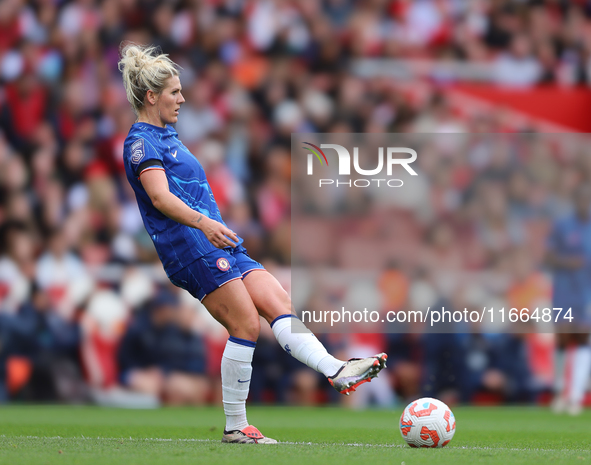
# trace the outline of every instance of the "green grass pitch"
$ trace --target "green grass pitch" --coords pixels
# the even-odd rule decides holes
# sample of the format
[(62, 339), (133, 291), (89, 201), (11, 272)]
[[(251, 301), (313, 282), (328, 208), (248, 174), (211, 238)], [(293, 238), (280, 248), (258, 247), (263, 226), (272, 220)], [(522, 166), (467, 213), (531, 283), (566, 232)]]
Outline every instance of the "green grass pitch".
[(591, 411), (577, 417), (557, 416), (542, 408), (512, 407), (486, 408), (457, 407), (453, 409), (457, 420), (457, 432), (449, 446), (442, 449), (411, 449), (404, 444), (397, 427), (401, 409), (354, 411), (338, 408), (249, 407), (249, 421), (271, 437), (288, 443), (270, 446), (242, 445), (226, 445), (220, 443), (223, 426), (222, 408), (171, 408), (148, 411), (120, 410), (89, 407), (39, 406), (8, 406), (0, 408), (0, 464), (123, 464), (127, 465), (190, 464), (336, 464), (455, 465), (472, 463), (485, 464), (578, 464), (591, 463)]

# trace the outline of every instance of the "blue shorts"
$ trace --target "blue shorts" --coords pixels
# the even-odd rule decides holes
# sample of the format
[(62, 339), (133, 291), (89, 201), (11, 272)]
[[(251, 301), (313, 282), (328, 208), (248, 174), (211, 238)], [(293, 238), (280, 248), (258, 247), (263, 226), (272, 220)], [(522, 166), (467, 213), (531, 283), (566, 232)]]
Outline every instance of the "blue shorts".
[(205, 255), (180, 271), (169, 277), (170, 281), (175, 285), (186, 290), (197, 299), (201, 301), (210, 293), (226, 283), (236, 279), (242, 279), (245, 275), (254, 270), (264, 270), (263, 266), (248, 255), (245, 248), (241, 244), (235, 248), (219, 249)]

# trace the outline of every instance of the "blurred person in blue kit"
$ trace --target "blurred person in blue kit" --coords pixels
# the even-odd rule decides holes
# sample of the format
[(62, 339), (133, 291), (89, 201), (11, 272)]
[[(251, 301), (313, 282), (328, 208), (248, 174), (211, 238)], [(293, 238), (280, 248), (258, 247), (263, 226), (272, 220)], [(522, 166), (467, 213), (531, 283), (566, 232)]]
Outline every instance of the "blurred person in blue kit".
[(202, 337), (191, 330), (191, 321), (179, 306), (179, 300), (176, 295), (168, 291), (161, 292), (147, 309), (138, 313), (129, 326), (121, 342), (118, 353), (121, 384), (134, 391), (152, 395), (171, 405), (202, 405), (208, 401), (211, 391), (211, 383), (207, 377), (206, 354), (205, 342)]
[[(552, 270), (553, 284), (553, 308), (562, 308), (561, 320), (556, 328), (557, 344), (555, 354), (555, 378), (554, 389), (555, 395), (552, 406), (556, 412), (566, 411), (574, 416), (582, 411), (584, 397), (591, 369), (591, 348), (589, 344), (589, 335), (591, 331), (591, 258), (591, 186), (582, 184), (576, 190), (574, 196), (574, 210), (572, 214), (556, 221), (549, 239), (547, 261)], [(573, 317), (571, 321), (562, 318), (570, 310)]]

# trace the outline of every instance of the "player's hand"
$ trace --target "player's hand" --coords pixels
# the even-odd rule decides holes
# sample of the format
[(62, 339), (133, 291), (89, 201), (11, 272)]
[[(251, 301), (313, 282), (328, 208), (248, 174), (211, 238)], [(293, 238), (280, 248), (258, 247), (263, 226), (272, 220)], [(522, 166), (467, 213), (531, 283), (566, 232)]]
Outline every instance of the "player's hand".
[(234, 248), (237, 246), (238, 236), (231, 230), (221, 223), (204, 216), (205, 222), (200, 228), (210, 242), (217, 248), (224, 248), (230, 246)]

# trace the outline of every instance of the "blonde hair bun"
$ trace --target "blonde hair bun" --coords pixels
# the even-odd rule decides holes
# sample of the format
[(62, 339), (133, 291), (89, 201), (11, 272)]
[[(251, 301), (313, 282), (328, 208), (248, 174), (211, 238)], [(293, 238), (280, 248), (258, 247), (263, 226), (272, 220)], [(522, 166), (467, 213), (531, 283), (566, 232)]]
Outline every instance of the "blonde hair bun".
[(180, 67), (169, 58), (167, 54), (163, 54), (157, 47), (150, 45), (140, 45), (133, 43), (129, 43), (121, 48), (120, 56), (121, 56), (118, 66), (119, 71), (123, 73), (123, 81), (126, 92), (127, 98), (136, 114), (143, 108), (146, 91), (151, 90), (158, 95), (165, 87), (167, 79), (174, 76), (178, 76)]

